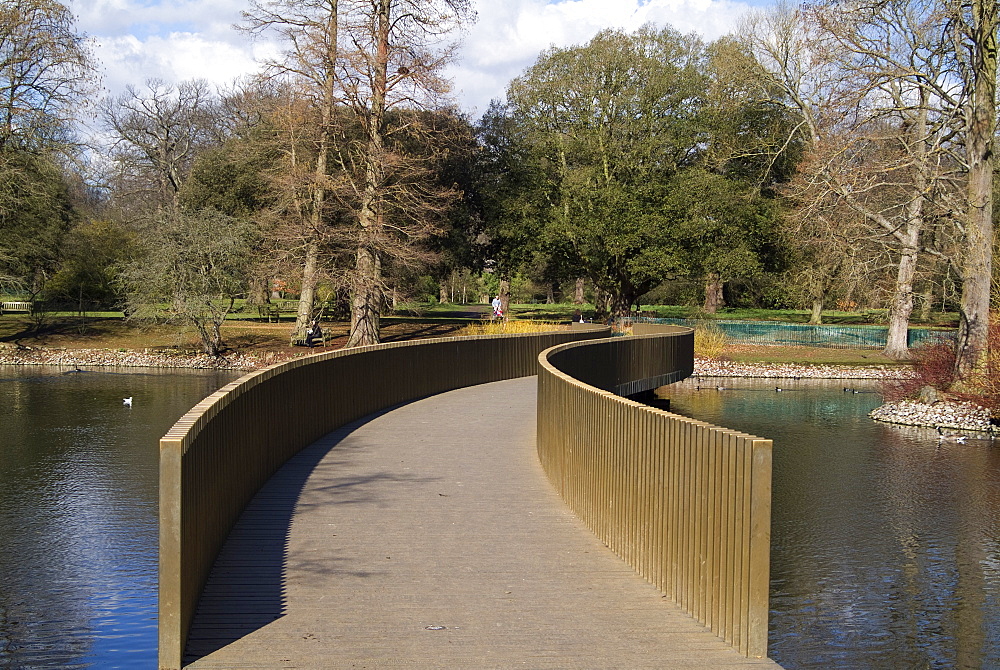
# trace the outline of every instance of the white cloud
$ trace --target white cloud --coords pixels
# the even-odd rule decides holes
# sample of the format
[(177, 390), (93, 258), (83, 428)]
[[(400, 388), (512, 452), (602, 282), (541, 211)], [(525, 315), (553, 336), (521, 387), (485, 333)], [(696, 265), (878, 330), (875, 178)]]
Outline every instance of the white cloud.
[(682, 33), (697, 32), (707, 39), (714, 39), (731, 31), (740, 17), (751, 7), (750, 3), (732, 0), (560, 0), (549, 2), (542, 0), (478, 0), (478, 21), (467, 33), (460, 62), (451, 69), (456, 86), (456, 93), (463, 107), (476, 115), (483, 112), (491, 99), (504, 97), (506, 84), (533, 63), (541, 51), (552, 46), (563, 47), (585, 43), (603, 28), (615, 28), (632, 31), (649, 22), (658, 26), (670, 25)]
[[(459, 62), (450, 69), (459, 104), (473, 115), (482, 114), (491, 98), (502, 98), (508, 81), (529, 66), (544, 48), (584, 43), (605, 27), (633, 30), (648, 22), (658, 25), (671, 25), (682, 32), (697, 32), (711, 40), (729, 31), (750, 5), (734, 0), (489, 0), (476, 0), (479, 20), (467, 30)], [(105, 75), (104, 84), (110, 94), (117, 94), (128, 84), (140, 85), (151, 76), (171, 82), (200, 77), (216, 84), (227, 84), (237, 77), (257, 69), (254, 53), (268, 50), (267, 44), (257, 44), (232, 28), (247, 5), (245, 0), (163, 0), (153, 4), (142, 0), (75, 0), (71, 6), (79, 18), (79, 28), (93, 37)]]

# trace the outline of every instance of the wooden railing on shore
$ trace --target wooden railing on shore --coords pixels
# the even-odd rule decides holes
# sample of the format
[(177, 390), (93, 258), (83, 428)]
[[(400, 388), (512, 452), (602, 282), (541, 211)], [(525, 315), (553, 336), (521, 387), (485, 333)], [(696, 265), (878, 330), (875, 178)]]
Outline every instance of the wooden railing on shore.
[(466, 386), (537, 374), (538, 354), (545, 349), (562, 343), (608, 336), (609, 328), (601, 326), (544, 333), (421, 340), (330, 352), (283, 363), (250, 374), (220, 389), (190, 410), (160, 441), (159, 668), (180, 669), (186, 638), (202, 588), (221, 547), (245, 506), (269, 477), (294, 454), (336, 428), (399, 403)]
[(623, 398), (690, 375), (693, 361), (693, 332), (688, 328), (657, 326), (663, 334), (563, 344), (540, 354), (538, 410), (538, 453), (546, 473), (568, 505), (612, 550), (702, 623), (749, 658), (767, 656), (771, 483), (771, 441), (688, 419)]

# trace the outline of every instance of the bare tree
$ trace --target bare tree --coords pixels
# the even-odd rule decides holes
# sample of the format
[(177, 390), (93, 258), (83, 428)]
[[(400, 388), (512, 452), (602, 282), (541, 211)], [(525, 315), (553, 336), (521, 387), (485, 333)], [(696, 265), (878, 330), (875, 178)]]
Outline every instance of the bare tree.
[(996, 124), (997, 35), (998, 19), (998, 4), (991, 0), (973, 0), (966, 2), (951, 0), (948, 4), (952, 18), (950, 24), (954, 41), (954, 51), (962, 78), (964, 97), (962, 105), (968, 178), (965, 253), (962, 266), (963, 284), (956, 364), (956, 370), (963, 379), (980, 366), (987, 347), (994, 240), (993, 209), (993, 149)]
[(64, 142), (94, 82), (94, 64), (85, 36), (76, 32), (74, 18), (68, 7), (53, 0), (1, 0), (0, 5), (0, 149), (47, 149)]
[(304, 216), (300, 229), (314, 233), (303, 238), (303, 276), (297, 330), (307, 326), (324, 244), (332, 238), (348, 239), (354, 259), (350, 279), (353, 295), (350, 346), (378, 342), (383, 291), (383, 263), (393, 263), (412, 256), (413, 244), (434, 230), (433, 217), (439, 210), (440, 190), (426, 179), (427, 170), (406, 156), (408, 144), (424, 145), (435, 129), (416, 110), (438, 108), (449, 87), (439, 73), (454, 55), (454, 46), (444, 39), (469, 16), (468, 0), (332, 0), (297, 2), (276, 0), (255, 3), (245, 15), (245, 28), (254, 33), (269, 31), (278, 35), (287, 47), (280, 59), (266, 64), (272, 75), (286, 77), (315, 112), (311, 181), (304, 178), (302, 153), (290, 157), (299, 168), (299, 194), (291, 209)]
[(200, 80), (185, 81), (175, 86), (156, 79), (149, 79), (143, 91), (129, 85), (121, 96), (104, 100), (100, 109), (102, 121), (111, 138), (110, 154), (116, 168), (115, 187), (126, 199), (140, 204), (140, 208), (177, 208), (178, 194), (198, 152), (210, 144), (214, 107), (218, 102), (206, 81)]
[(383, 300), (382, 263), (388, 258), (403, 258), (405, 250), (434, 230), (431, 212), (437, 209), (437, 194), (416, 162), (406, 159), (401, 146), (393, 143), (415, 129), (421, 118), (407, 110), (438, 108), (451, 86), (441, 77), (442, 68), (452, 60), (456, 45), (446, 40), (471, 14), (469, 0), (341, 0), (345, 4), (344, 27), (351, 47), (344, 49), (338, 76), (344, 99), (365, 133), (360, 143), (343, 156), (352, 163), (347, 172), (355, 176), (356, 220), (355, 266), (353, 275), (351, 332), (348, 347), (379, 342), (379, 317)]
[(770, 76), (768, 81), (779, 89), (801, 116), (800, 128), (809, 144), (809, 155), (791, 192), (808, 212), (819, 203), (836, 200), (863, 217), (869, 226), (860, 235), (885, 245), (897, 256), (895, 290), (890, 301), (889, 335), (884, 354), (894, 358), (908, 358), (907, 329), (913, 306), (913, 285), (920, 254), (928, 251), (920, 241), (929, 217), (961, 206), (954, 198), (961, 170), (955, 159), (955, 96), (948, 86), (953, 60), (940, 41), (940, 18), (931, 2), (829, 2), (803, 10), (779, 9), (747, 30), (751, 48)]
[[(320, 254), (325, 230), (329, 227), (327, 212), (330, 183), (330, 158), (334, 113), (339, 100), (336, 88), (336, 66), (340, 33), (339, 0), (271, 0), (267, 1), (253, 0), (250, 11), (244, 12), (243, 29), (253, 34), (276, 33), (286, 47), (281, 57), (265, 63), (267, 74), (288, 79), (296, 89), (318, 111), (318, 118), (313, 118), (312, 148), (304, 155), (297, 140), (302, 130), (287, 123), (301, 116), (285, 114), (283, 130), (287, 131), (284, 147), (292, 174), (300, 175), (292, 192), (290, 211), (298, 217), (297, 229), (301, 231), (302, 276), (299, 302), (293, 339), (304, 341), (314, 312), (315, 292), (320, 273)], [(311, 161), (311, 178), (302, 179), (305, 160)]]

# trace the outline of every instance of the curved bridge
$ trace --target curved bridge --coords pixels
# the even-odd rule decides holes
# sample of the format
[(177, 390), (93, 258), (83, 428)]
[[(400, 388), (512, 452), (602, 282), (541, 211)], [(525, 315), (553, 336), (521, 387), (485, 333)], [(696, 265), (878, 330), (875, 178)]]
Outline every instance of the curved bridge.
[[(669, 588), (665, 591), (716, 632), (709, 633), (603, 548), (559, 502), (530, 451), (534, 449), (535, 380), (537, 352), (574, 339), (603, 337), (605, 329), (497, 338), (464, 338), (396, 344), (325, 354), (250, 374), (197, 405), (161, 442), (160, 667), (344, 667), (405, 664), (420, 667), (624, 667), (734, 667), (746, 664), (775, 665), (755, 657), (751, 628), (727, 636), (742, 656), (720, 641), (742, 616), (703, 616)], [(631, 353), (619, 349), (608, 361), (634, 362), (641, 348), (650, 359), (642, 365), (650, 384), (664, 374), (684, 375), (690, 368), (690, 332), (666, 337), (602, 339), (591, 353), (595, 362), (602, 359), (601, 348), (632, 340)], [(762, 575), (737, 571), (701, 572), (690, 592), (739, 578), (738, 593), (757, 593), (745, 578)], [(669, 515), (630, 518), (619, 509), (613, 521), (630, 528), (675, 524)], [(659, 559), (632, 560), (655, 536), (639, 532), (640, 543), (622, 554), (640, 570)], [(608, 424), (598, 410), (576, 428), (596, 438)], [(551, 473), (552, 458), (542, 451), (560, 420), (539, 427), (539, 450)], [(697, 567), (698, 542), (686, 543), (675, 555)], [(634, 488), (627, 509), (638, 509), (651, 488)], [(555, 371), (559, 381), (617, 398)], [(764, 618), (753, 623), (766, 631), (766, 569), (763, 574)], [(621, 470), (621, 481), (633, 481), (635, 466)], [(686, 574), (687, 567), (663, 568), (663, 574)], [(676, 450), (664, 441), (660, 454)], [(538, 407), (547, 402), (543, 383)], [(716, 532), (699, 525), (696, 535)], [(720, 630), (712, 617), (728, 622)]]

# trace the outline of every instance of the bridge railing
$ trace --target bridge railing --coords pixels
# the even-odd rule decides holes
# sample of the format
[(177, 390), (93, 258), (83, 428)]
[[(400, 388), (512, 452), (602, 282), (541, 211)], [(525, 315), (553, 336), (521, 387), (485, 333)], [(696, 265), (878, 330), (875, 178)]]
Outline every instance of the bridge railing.
[(189, 627), (203, 586), (226, 537), (247, 503), (272, 474), (294, 454), (336, 428), (393, 405), (460, 387), (536, 374), (539, 351), (565, 342), (608, 336), (606, 326), (546, 333), (423, 340), (335, 351), (279, 364), (247, 375), (219, 390), (188, 411), (160, 441), (159, 667), (180, 668)]
[(617, 554), (704, 625), (748, 657), (765, 657), (767, 646), (771, 479), (771, 441), (674, 415), (616, 395), (638, 393), (690, 375), (693, 358), (693, 331), (678, 327), (670, 334), (608, 339), (560, 345), (540, 354), (538, 410), (538, 453), (545, 471), (570, 508)]

